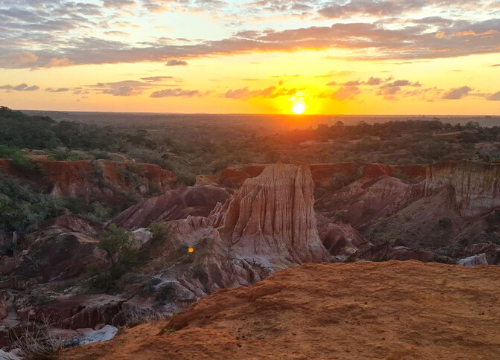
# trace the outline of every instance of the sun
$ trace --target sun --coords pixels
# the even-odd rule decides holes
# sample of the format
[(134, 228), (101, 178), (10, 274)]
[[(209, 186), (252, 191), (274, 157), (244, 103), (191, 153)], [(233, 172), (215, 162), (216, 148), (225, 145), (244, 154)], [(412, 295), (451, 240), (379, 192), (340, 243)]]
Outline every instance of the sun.
[(304, 102), (302, 101), (298, 101), (293, 103), (292, 109), (293, 113), (298, 115), (304, 113), (306, 109), (306, 106)]

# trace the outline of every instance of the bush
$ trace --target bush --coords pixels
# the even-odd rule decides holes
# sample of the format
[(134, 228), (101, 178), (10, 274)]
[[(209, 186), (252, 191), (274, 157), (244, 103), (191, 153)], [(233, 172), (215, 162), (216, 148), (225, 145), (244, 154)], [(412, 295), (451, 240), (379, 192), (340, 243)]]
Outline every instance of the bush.
[(142, 163), (155, 164), (167, 170), (173, 171), (174, 167), (172, 163), (168, 159), (168, 155), (160, 154), (158, 151), (141, 148), (135, 148), (128, 151), (129, 156), (137, 161)]
[(6, 146), (0, 145), (0, 158), (8, 159), (12, 160), (13, 164), (18, 168), (22, 170), (33, 171), (37, 168), (33, 161), (27, 157), (25, 155), (22, 151), (16, 148), (11, 148)]
[(57, 148), (48, 152), (48, 157), (47, 159), (51, 161), (74, 161), (83, 160), (85, 159), (72, 151), (66, 148)]
[(158, 222), (154, 222), (149, 225), (148, 229), (153, 233), (153, 236), (151, 240), (151, 244), (153, 244), (159, 242), (163, 242), (168, 238), (169, 234), (169, 229), (167, 225), (163, 223)]
[[(129, 240), (130, 239), (128, 231), (122, 228), (118, 228), (115, 224), (111, 224), (107, 230), (99, 235), (100, 242), (96, 246), (107, 253), (108, 257), (111, 262), (110, 268), (95, 275), (90, 282), (91, 286), (97, 289), (107, 291), (113, 289), (116, 285), (116, 281), (120, 279), (125, 273), (138, 263), (140, 252), (132, 247)], [(94, 267), (93, 272), (97, 272)]]

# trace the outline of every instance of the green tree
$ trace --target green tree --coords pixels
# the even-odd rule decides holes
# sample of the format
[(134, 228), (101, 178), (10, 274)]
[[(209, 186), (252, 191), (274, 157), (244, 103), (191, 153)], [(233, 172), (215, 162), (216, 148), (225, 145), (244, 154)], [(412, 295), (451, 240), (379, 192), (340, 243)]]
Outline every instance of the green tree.
[(115, 224), (111, 224), (105, 232), (101, 233), (99, 237), (100, 241), (97, 247), (105, 251), (110, 259), (112, 264), (112, 268), (116, 268), (115, 258), (119, 251), (128, 243), (129, 239), (129, 234), (127, 230), (122, 228), (118, 228)]

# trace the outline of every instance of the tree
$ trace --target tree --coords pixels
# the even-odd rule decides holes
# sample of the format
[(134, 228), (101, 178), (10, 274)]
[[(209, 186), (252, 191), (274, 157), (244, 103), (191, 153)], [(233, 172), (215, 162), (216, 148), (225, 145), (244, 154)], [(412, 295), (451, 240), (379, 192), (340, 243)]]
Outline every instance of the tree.
[(111, 224), (108, 229), (99, 236), (100, 241), (97, 247), (105, 251), (110, 259), (112, 264), (112, 268), (115, 268), (116, 264), (114, 258), (118, 253), (122, 247), (123, 247), (128, 243), (129, 239), (129, 235), (126, 229), (116, 227), (116, 224)]

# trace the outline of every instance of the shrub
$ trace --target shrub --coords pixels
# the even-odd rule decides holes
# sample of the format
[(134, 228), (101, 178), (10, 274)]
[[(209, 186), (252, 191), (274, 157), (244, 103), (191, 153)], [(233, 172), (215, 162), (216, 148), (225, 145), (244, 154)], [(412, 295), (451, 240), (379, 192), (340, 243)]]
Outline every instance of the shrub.
[(168, 238), (169, 234), (169, 229), (167, 225), (163, 223), (158, 222), (154, 222), (149, 225), (148, 229), (153, 233), (153, 236), (151, 240), (151, 244), (158, 243), (156, 242), (164, 241)]
[[(107, 291), (115, 287), (117, 281), (131, 268), (138, 263), (140, 252), (132, 247), (129, 240), (130, 239), (128, 231), (122, 228), (118, 228), (115, 224), (111, 224), (108, 229), (99, 236), (100, 241), (96, 246), (107, 253), (108, 257), (111, 262), (110, 268), (95, 275), (90, 282), (91, 286), (97, 289)], [(95, 271), (99, 269), (91, 269)]]
[(33, 171), (37, 168), (33, 161), (27, 157), (25, 155), (22, 151), (16, 148), (11, 148), (6, 146), (0, 145), (0, 158), (8, 159), (12, 160), (13, 164), (18, 168), (22, 170)]

